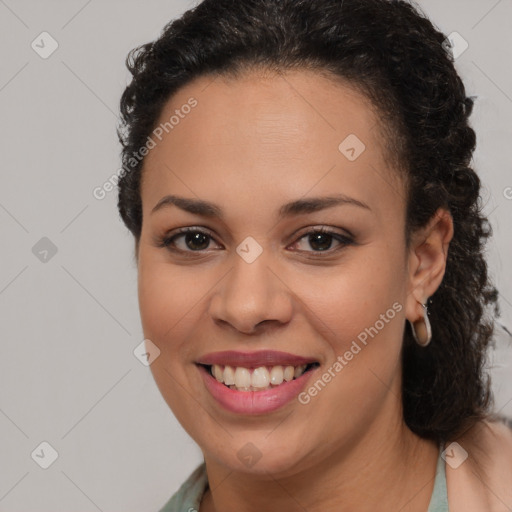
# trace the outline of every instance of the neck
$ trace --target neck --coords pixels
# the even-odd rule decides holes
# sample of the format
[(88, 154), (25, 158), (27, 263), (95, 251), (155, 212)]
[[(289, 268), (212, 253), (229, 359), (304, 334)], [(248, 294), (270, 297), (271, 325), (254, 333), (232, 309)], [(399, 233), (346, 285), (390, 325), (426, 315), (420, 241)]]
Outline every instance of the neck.
[[(423, 439), (413, 433), (403, 422), (401, 412), (384, 407), (389, 412), (375, 421), (355, 443), (347, 443), (332, 451), (329, 457), (291, 476), (268, 475), (264, 476), (231, 471), (212, 458), (205, 456), (205, 460), (210, 488), (205, 495), (199, 512), (232, 512), (236, 511), (255, 512), (299, 511), (318, 512), (327, 510), (368, 512), (378, 510), (399, 510), (403, 512), (424, 512), (427, 508), (432, 494), (439, 448), (435, 442)], [(390, 399), (396, 403), (396, 395), (389, 393)]]

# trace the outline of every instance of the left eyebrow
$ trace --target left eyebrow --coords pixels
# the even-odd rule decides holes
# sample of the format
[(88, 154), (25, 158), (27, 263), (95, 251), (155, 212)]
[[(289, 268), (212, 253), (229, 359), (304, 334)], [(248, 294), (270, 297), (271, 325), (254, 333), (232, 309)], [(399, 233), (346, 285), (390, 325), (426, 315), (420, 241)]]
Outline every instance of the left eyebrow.
[[(318, 197), (296, 200), (285, 204), (279, 209), (278, 216), (280, 219), (296, 215), (316, 212), (325, 209), (337, 206), (348, 205), (356, 206), (371, 211), (371, 208), (365, 203), (357, 199), (341, 194), (334, 196)], [(163, 208), (173, 205), (187, 212), (209, 218), (218, 218), (224, 221), (224, 214), (222, 209), (216, 204), (202, 200), (173, 195), (168, 195), (159, 200), (159, 201), (152, 210), (151, 214)]]
[(356, 206), (371, 211), (371, 208), (365, 203), (359, 200), (342, 194), (335, 196), (320, 197), (297, 200), (286, 204), (281, 207), (279, 211), (279, 218), (289, 217), (294, 215), (310, 213), (337, 206), (348, 205)]

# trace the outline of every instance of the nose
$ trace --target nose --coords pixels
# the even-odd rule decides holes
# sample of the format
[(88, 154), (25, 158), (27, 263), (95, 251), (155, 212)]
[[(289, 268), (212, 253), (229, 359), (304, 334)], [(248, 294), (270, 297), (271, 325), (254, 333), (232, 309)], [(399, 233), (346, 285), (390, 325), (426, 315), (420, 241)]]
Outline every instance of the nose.
[(292, 294), (290, 288), (279, 275), (279, 271), (272, 269), (264, 256), (265, 252), (250, 264), (236, 254), (234, 258), (234, 266), (216, 288), (216, 292), (210, 302), (209, 312), (215, 323), (224, 328), (229, 326), (239, 332), (247, 334), (255, 334), (263, 330), (263, 325), (274, 326), (287, 324), (291, 319), (293, 308)]

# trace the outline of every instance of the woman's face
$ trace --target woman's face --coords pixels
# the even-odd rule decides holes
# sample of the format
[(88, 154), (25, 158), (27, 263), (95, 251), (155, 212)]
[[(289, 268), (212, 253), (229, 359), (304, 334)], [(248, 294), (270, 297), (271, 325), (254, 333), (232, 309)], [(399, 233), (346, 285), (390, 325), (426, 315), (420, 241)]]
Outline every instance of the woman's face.
[[(255, 74), (231, 81), (203, 77), (181, 89), (164, 108), (159, 122), (168, 124), (154, 132), (145, 161), (142, 187), (143, 223), (138, 254), (139, 300), (144, 334), (161, 352), (150, 366), (161, 393), (181, 424), (200, 446), (206, 458), (240, 472), (291, 474), (347, 450), (370, 431), (386, 432), (401, 424), (400, 353), (406, 314), (416, 304), (404, 240), (405, 202), (403, 188), (395, 171), (387, 166), (375, 115), (360, 92), (304, 71), (263, 77)], [(262, 391), (235, 390), (211, 376), (202, 364), (218, 362), (217, 374), (229, 383), (235, 376), (239, 385), (277, 383)], [(318, 363), (297, 379), (276, 384), (288, 376), (286, 366), (298, 367), (302, 363)], [(215, 208), (180, 206), (161, 199), (171, 195), (186, 199), (189, 206), (203, 200)], [(193, 228), (190, 234), (178, 234), (180, 228)], [(159, 243), (178, 235), (167, 247)]]

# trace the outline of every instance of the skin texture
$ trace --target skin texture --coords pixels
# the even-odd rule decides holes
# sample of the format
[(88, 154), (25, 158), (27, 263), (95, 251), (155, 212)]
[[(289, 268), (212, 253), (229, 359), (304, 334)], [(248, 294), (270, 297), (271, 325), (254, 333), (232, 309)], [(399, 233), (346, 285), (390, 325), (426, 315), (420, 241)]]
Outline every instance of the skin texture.
[[(176, 417), (204, 452), (210, 486), (201, 505), (201, 511), (248, 511), (393, 510), (425, 512), (432, 492), (438, 446), (413, 434), (402, 421), (400, 352), (406, 319), (414, 321), (422, 317), (422, 304), (434, 293), (443, 278), (448, 247), (453, 234), (452, 218), (442, 209), (425, 228), (414, 234), (409, 250), (405, 244), (405, 191), (396, 171), (387, 167), (375, 112), (358, 90), (305, 70), (276, 75), (253, 72), (236, 79), (201, 77), (183, 88), (166, 104), (160, 119), (164, 122), (193, 95), (199, 104), (152, 149), (145, 159), (142, 185), (143, 223), (141, 237), (137, 246), (139, 301), (144, 335), (159, 347), (161, 354), (150, 366), (158, 387)], [(366, 328), (374, 325), (397, 302), (402, 308), (306, 406), (295, 400), (269, 415), (241, 416), (221, 409), (207, 391), (194, 361), (208, 352), (227, 350), (280, 350), (316, 359), (321, 366), (315, 373), (320, 377)], [(370, 209), (347, 204), (279, 220), (276, 213), (284, 203), (299, 199), (332, 195), (340, 192), (367, 204)], [(168, 193), (213, 202), (225, 211), (225, 220), (205, 218), (172, 206), (150, 213), (159, 200)], [(175, 243), (186, 255), (158, 246), (159, 239), (179, 228), (191, 226), (209, 231), (212, 236), (200, 252), (182, 236)], [(354, 239), (354, 244), (342, 245), (334, 238), (328, 251), (320, 251), (304, 234), (322, 226)], [(249, 235), (264, 249), (261, 255), (250, 265), (236, 253), (236, 247)], [(348, 135), (355, 134), (367, 147), (354, 162), (337, 149)], [(262, 456), (252, 467), (245, 466), (236, 453), (251, 442)]]

